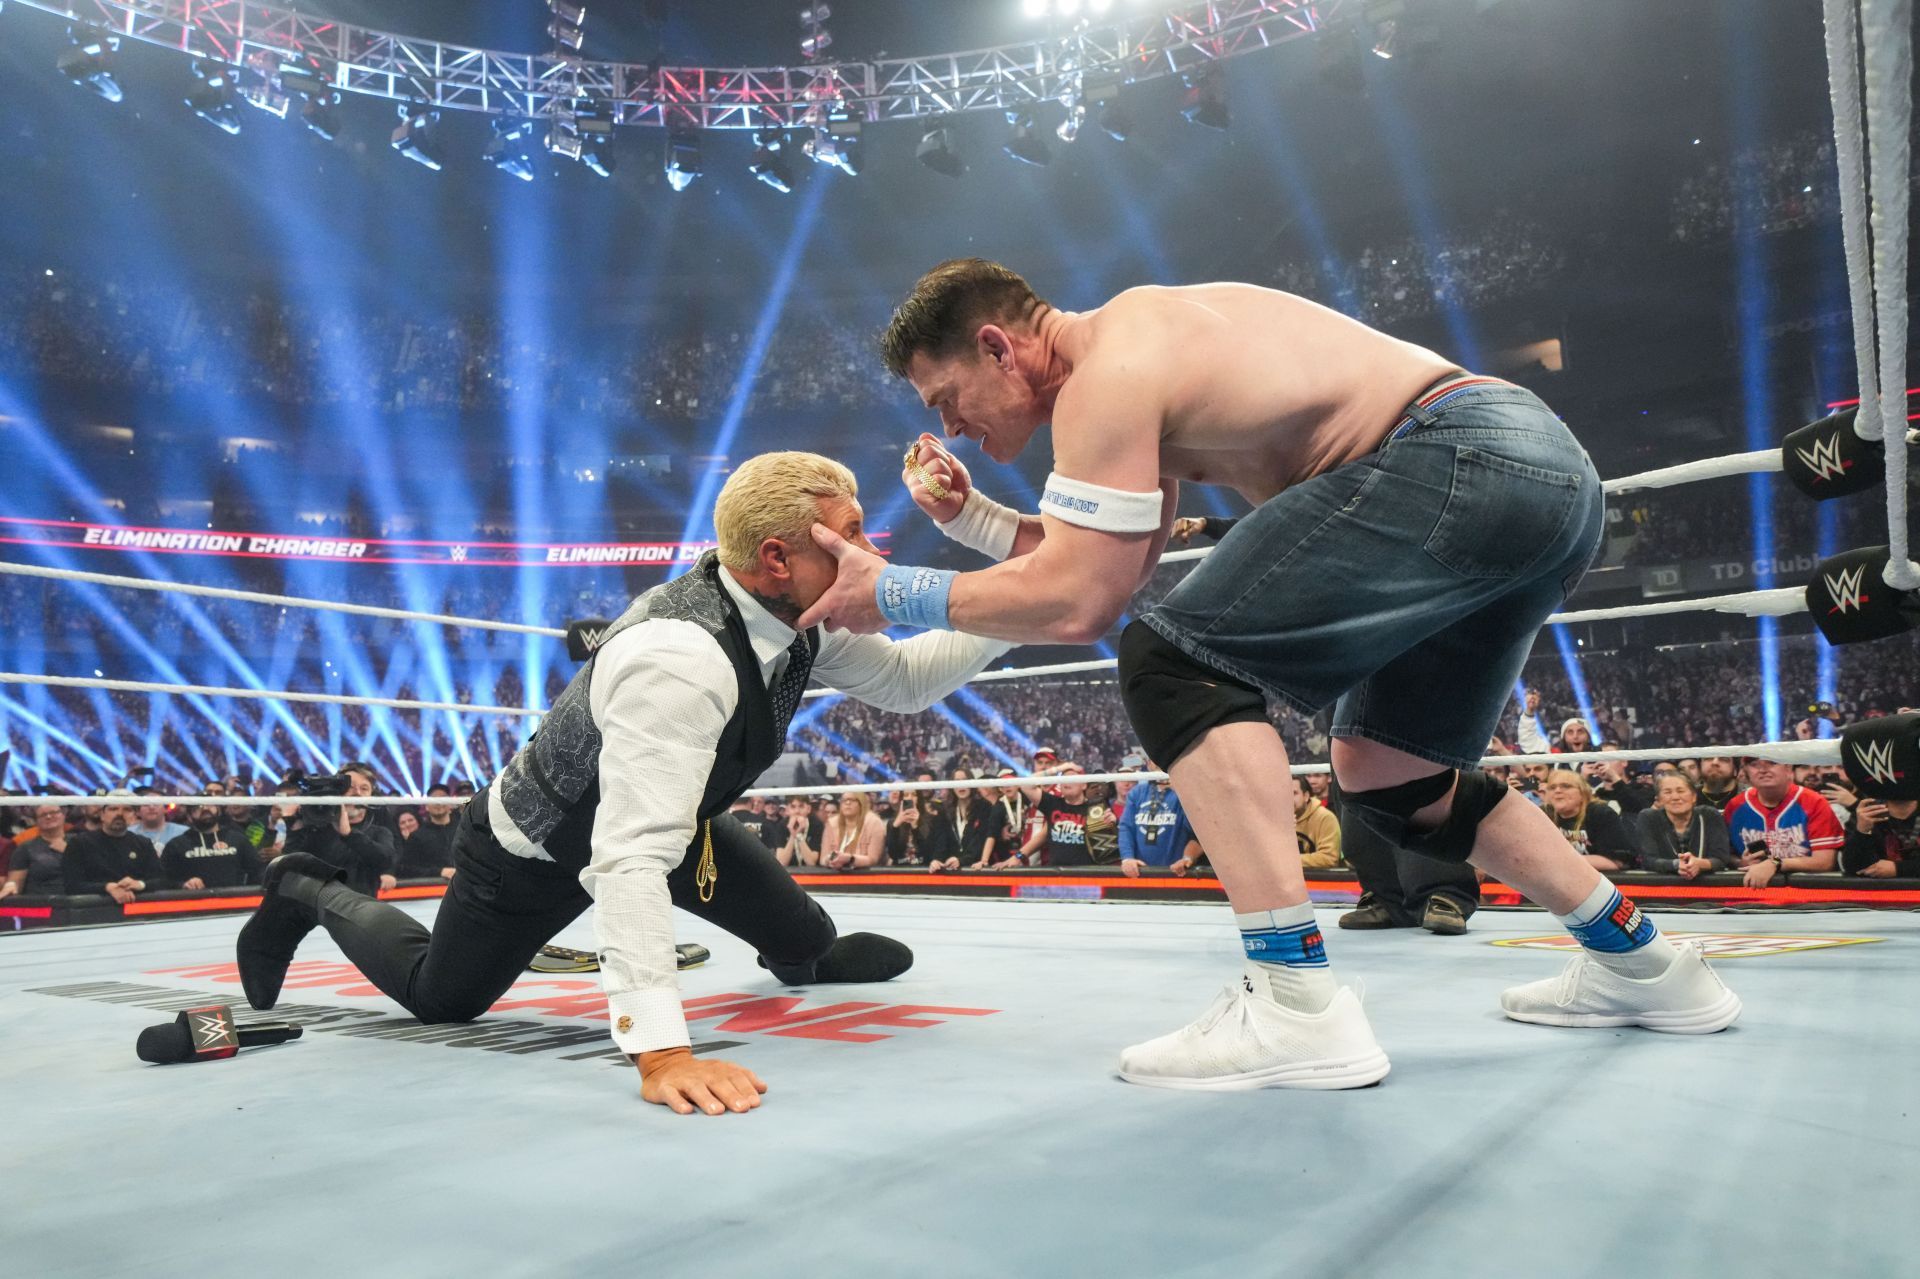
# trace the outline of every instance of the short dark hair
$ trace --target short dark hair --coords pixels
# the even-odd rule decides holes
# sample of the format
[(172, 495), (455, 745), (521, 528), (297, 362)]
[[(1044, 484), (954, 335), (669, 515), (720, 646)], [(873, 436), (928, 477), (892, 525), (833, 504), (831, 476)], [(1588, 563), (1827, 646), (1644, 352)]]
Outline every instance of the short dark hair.
[(451, 792), (445, 783), (437, 783), (428, 787), (426, 793), (430, 797), (435, 795), (444, 796), (450, 796)]
[(885, 366), (897, 377), (905, 377), (915, 355), (946, 358), (970, 349), (981, 324), (1025, 324), (1048, 305), (1019, 274), (999, 264), (978, 257), (944, 261), (921, 277), (892, 316), (879, 341)]

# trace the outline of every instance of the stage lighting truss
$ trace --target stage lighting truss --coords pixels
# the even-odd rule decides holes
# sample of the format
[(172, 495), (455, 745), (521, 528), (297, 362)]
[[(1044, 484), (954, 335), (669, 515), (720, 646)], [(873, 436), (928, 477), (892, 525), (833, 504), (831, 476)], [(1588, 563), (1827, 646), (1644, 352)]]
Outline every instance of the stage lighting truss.
[(58, 70), (78, 85), (88, 89), (106, 101), (116, 103), (122, 101), (123, 93), (112, 74), (113, 61), (120, 45), (120, 38), (89, 25), (77, 24), (69, 27), (68, 34), (72, 47), (63, 51), (56, 60)]
[[(22, 5), (211, 62), (241, 67), (257, 49), (287, 60), (330, 67), (332, 90), (451, 110), (545, 119), (559, 100), (592, 102), (614, 126), (755, 130), (804, 128), (807, 112), (821, 102), (844, 102), (863, 124), (985, 111), (1030, 111), (1061, 99), (1069, 84), (1061, 46), (1071, 45), (1072, 75), (1109, 74), (1127, 82), (1180, 74), (1314, 33), (1360, 12), (1367, 0), (1215, 0), (1136, 12), (1121, 4), (1102, 14), (1083, 4), (1069, 32), (981, 50), (862, 62), (825, 63), (820, 42), (801, 63), (784, 67), (668, 67), (581, 59), (569, 35), (546, 54), (504, 53), (357, 27), (251, 0), (17, 0)], [(581, 31), (585, 10), (567, 0), (545, 0), (555, 30)]]

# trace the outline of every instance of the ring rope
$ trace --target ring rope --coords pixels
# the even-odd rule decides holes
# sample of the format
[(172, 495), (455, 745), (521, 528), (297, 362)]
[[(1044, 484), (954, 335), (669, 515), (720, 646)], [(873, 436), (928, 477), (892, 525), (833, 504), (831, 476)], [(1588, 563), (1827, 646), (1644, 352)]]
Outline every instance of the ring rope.
[(94, 678), (56, 676), (0, 672), (0, 685), (25, 685), (143, 693), (215, 696), (251, 700), (296, 702), (354, 706), (373, 706), (400, 710), (466, 713), (523, 717), (541, 717), (546, 711), (517, 707), (392, 699), (365, 696), (250, 689)]
[[(1583, 763), (1591, 761), (1655, 761), (1688, 758), (1757, 756), (1789, 765), (1841, 763), (1840, 744), (1838, 738), (1736, 745), (1600, 750), (1558, 754), (1489, 756), (1478, 761), (1480, 767)], [(743, 798), (776, 798), (899, 791), (963, 790), (1008, 787), (1043, 788), (1069, 781), (1086, 783), (1160, 781), (1170, 779), (1164, 771), (1125, 771), (1087, 774), (1049, 774), (1010, 778), (984, 778), (756, 788), (743, 792)], [(392, 807), (434, 803), (466, 803), (466, 798), (415, 796), (217, 796), (148, 794), (128, 797), (146, 803), (186, 804), (218, 807), (285, 806), (329, 806)], [(16, 807), (97, 805), (105, 796), (50, 796), (14, 801)], [(1296, 776), (1330, 773), (1329, 764), (1292, 764), (1288, 772)]]
[(1854, 426), (1861, 438), (1881, 439), (1884, 423), (1879, 406), (1877, 354), (1872, 336), (1876, 330), (1872, 287), (1860, 287), (1871, 279), (1863, 109), (1860, 86), (1857, 0), (1823, 0), (1830, 94), (1835, 122), (1835, 146), (1844, 252), (1849, 277), (1859, 403)]
[[(1908, 592), (1920, 586), (1920, 567), (1910, 559), (1907, 520), (1907, 456), (1904, 431), (1906, 395), (1908, 245), (1910, 206), (1910, 125), (1913, 65), (1911, 0), (1862, 0), (1860, 20), (1864, 58), (1864, 87), (1871, 209), (1872, 266), (1870, 281), (1849, 280), (1853, 290), (1865, 285), (1872, 290), (1876, 305), (1879, 347), (1879, 406), (1885, 455), (1886, 501), (1890, 558), (1882, 576), (1889, 587)], [(1856, 343), (1873, 341), (1873, 333), (1856, 333)]]
[(167, 593), (178, 593), (236, 601), (448, 626), (565, 639), (567, 632), (563, 629), (415, 611), (371, 605), (363, 605), (191, 584), (0, 561), (0, 574), (5, 574)]

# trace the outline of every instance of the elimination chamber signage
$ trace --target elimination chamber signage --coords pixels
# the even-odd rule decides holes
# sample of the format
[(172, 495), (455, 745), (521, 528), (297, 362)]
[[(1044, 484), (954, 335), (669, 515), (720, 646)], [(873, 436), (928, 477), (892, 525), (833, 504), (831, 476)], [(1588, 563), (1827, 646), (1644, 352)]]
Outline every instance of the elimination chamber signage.
[(463, 542), (315, 537), (209, 530), (180, 530), (36, 520), (0, 516), (0, 543), (180, 555), (365, 563), (494, 566), (670, 566), (692, 563), (715, 544), (711, 542), (561, 543)]

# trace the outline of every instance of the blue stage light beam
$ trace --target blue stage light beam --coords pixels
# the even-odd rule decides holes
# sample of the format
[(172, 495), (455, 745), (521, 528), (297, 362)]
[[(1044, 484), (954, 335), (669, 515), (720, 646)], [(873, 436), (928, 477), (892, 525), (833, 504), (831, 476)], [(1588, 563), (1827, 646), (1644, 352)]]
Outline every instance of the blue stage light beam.
[[(1379, 58), (1363, 58), (1368, 98), (1377, 118), (1385, 149), (1399, 183), (1418, 238), (1431, 263), (1444, 240), (1424, 163), (1422, 134), (1399, 103), (1396, 81), (1397, 68)], [(1449, 294), (1443, 294), (1439, 309), (1457, 360), (1470, 369), (1483, 365), (1478, 337), (1468, 314)]]
[[(817, 181), (808, 183), (797, 216), (782, 253), (767, 298), (757, 318), (748, 349), (714, 439), (709, 448), (711, 453), (722, 458), (729, 455), (751, 398), (752, 389), (784, 310), (802, 259), (820, 219), (821, 206), (831, 183)], [(718, 468), (709, 467), (701, 476), (682, 531), (681, 542), (706, 541), (712, 537), (712, 506), (720, 484)], [(676, 578), (692, 566), (678, 563), (669, 570), (669, 578)]]
[(1578, 643), (1564, 625), (1554, 625), (1551, 629), (1563, 663), (1575, 702), (1596, 743), (1602, 742), (1601, 727), (1594, 714), (1593, 706), (1578, 653)]
[[(1747, 449), (1760, 450), (1778, 446), (1768, 375), (1771, 340), (1767, 334), (1770, 313), (1762, 190), (1754, 166), (1736, 161), (1729, 165), (1733, 183), (1735, 283), (1741, 410)], [(1764, 136), (1759, 78), (1761, 71), (1749, 23), (1724, 3), (1719, 7), (1731, 65), (1728, 79), (1734, 155), (1738, 158)], [(1766, 590), (1774, 588), (1773, 483), (1770, 474), (1748, 476), (1755, 589)], [(1757, 619), (1763, 725), (1767, 740), (1781, 740), (1782, 721), (1777, 619), (1766, 617)]]
[[(962, 686), (952, 695), (964, 705), (972, 709), (992, 726), (1002, 731), (1016, 743), (1030, 760), (1037, 743), (990, 702), (967, 686)], [(1018, 760), (1007, 760), (1010, 766), (1022, 766)]]
[(934, 705), (931, 709), (952, 724), (965, 736), (1007, 766), (1020, 767), (1017, 760), (968, 721), (956, 713), (943, 701)]

